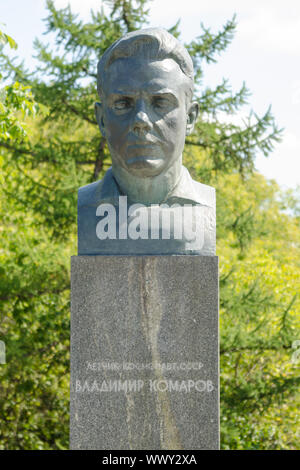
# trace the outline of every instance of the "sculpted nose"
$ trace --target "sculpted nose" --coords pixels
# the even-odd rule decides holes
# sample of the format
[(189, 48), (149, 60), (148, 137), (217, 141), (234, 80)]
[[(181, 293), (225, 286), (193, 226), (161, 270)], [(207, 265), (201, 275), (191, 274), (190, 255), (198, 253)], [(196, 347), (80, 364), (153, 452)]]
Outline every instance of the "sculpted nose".
[(151, 129), (152, 125), (151, 126), (151, 121), (147, 112), (146, 108), (143, 104), (139, 104), (136, 110), (136, 112), (133, 125), (134, 131), (138, 132), (141, 131), (147, 131)]

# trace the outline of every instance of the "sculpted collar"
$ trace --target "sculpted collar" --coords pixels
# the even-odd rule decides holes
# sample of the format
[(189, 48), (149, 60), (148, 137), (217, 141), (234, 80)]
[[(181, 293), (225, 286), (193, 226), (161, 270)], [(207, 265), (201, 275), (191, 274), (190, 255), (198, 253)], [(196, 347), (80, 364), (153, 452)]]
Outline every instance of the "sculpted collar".
[[(212, 207), (214, 202), (210, 196), (210, 192), (205, 189), (211, 188), (203, 184), (197, 182), (192, 179), (188, 171), (185, 167), (183, 167), (179, 181), (173, 190), (162, 203), (170, 205), (177, 203), (182, 204), (190, 204), (207, 206)], [(104, 203), (109, 203), (117, 207), (119, 203), (119, 197), (121, 195), (119, 188), (113, 175), (112, 168), (109, 168), (106, 173), (103, 179), (97, 183), (95, 194), (95, 200)]]

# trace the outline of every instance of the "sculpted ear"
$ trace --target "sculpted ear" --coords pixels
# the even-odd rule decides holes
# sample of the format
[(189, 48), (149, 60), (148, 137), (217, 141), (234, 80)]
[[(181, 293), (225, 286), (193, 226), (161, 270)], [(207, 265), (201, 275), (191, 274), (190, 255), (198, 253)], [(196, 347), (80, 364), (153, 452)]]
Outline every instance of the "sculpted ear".
[(103, 115), (103, 107), (101, 103), (97, 102), (95, 104), (95, 114), (98, 125), (103, 136), (104, 138), (106, 133), (105, 130)]
[(192, 102), (189, 106), (187, 117), (186, 135), (187, 134), (188, 135), (192, 133), (196, 122), (197, 120), (199, 109), (198, 103), (196, 102)]

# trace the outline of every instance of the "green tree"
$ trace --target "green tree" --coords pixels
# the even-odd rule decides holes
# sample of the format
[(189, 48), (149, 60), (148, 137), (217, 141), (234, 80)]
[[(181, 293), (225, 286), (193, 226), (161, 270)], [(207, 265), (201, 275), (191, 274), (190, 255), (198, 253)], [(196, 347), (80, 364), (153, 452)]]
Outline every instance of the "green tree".
[[(38, 104), (34, 100), (29, 86), (25, 86), (16, 81), (16, 82), (2, 87), (0, 90), (0, 135), (2, 146), (5, 146), (5, 141), (18, 141), (27, 139), (25, 117), (30, 116), (34, 116), (37, 112), (39, 108)], [(17, 49), (17, 44), (10, 36), (0, 30), (0, 51), (7, 44), (13, 49)], [(0, 84), (3, 77), (0, 72)], [(46, 108), (42, 107), (44, 112), (46, 112)]]
[[(101, 137), (94, 116), (94, 103), (98, 98), (96, 92), (96, 64), (102, 54), (111, 43), (125, 33), (146, 26), (149, 2), (145, 0), (117, 0), (108, 2), (110, 10), (108, 17), (103, 10), (92, 12), (91, 21), (85, 24), (68, 8), (58, 10), (47, 0), (46, 32), (55, 36), (55, 50), (36, 39), (35, 46), (40, 66), (31, 74), (0, 50), (0, 66), (10, 80), (31, 87), (35, 99), (49, 109), (49, 115), (26, 119), (30, 134), (29, 138), (0, 135), (1, 195), (1, 269), (0, 289), (1, 311), (0, 339), (4, 339), (7, 347), (7, 364), (1, 368), (0, 410), (5, 422), (0, 431), (0, 447), (7, 449), (45, 449), (68, 448), (69, 312), (69, 257), (76, 252), (76, 203), (78, 187), (102, 177), (111, 162), (105, 139)], [(216, 35), (203, 26), (200, 36), (186, 46), (193, 58), (196, 77), (196, 97), (202, 110), (194, 135), (186, 140), (185, 161), (194, 178), (217, 187), (218, 226), (218, 253), (220, 257), (221, 385), (222, 448), (297, 448), (296, 425), (296, 364), (291, 361), (292, 344), (296, 337), (296, 286), (299, 269), (296, 265), (299, 230), (296, 217), (281, 209), (296, 207), (292, 196), (281, 197), (276, 183), (267, 181), (254, 171), (255, 156), (259, 150), (267, 156), (280, 136), (269, 108), (262, 117), (252, 113), (244, 127), (220, 122), (218, 112), (234, 113), (246, 103), (249, 94), (245, 84), (237, 94), (232, 93), (228, 82), (224, 80), (214, 89), (202, 87), (202, 64), (214, 62), (232, 40), (236, 24), (233, 17)], [(179, 22), (169, 31), (180, 38)]]

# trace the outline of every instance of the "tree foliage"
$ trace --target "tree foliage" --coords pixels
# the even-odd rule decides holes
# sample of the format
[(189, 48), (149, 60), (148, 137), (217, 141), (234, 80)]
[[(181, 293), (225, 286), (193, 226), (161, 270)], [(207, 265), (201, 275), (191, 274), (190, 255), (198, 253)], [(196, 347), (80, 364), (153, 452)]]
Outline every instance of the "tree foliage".
[[(46, 32), (56, 41), (54, 48), (37, 39), (35, 45), (39, 65), (34, 72), (29, 72), (0, 49), (0, 65), (4, 77), (12, 82), (2, 94), (0, 113), (1, 216), (0, 287), (1, 315), (0, 338), (6, 342), (7, 364), (1, 366), (0, 410), (2, 418), (0, 447), (7, 449), (68, 449), (69, 331), (69, 256), (76, 253), (76, 203), (78, 187), (102, 177), (111, 162), (105, 139), (99, 134), (94, 115), (94, 102), (98, 100), (96, 92), (96, 65), (101, 55), (111, 43), (125, 33), (147, 25), (147, 13), (151, 4), (146, 0), (117, 0), (106, 2), (110, 9), (108, 16), (103, 9), (91, 13), (91, 20), (85, 24), (68, 8), (58, 10), (47, 0)], [(255, 171), (255, 156), (260, 150), (267, 156), (281, 136), (269, 108), (261, 117), (252, 112), (241, 126), (225, 123), (220, 118), (220, 112), (231, 115), (247, 103), (249, 93), (245, 85), (234, 95), (225, 79), (214, 89), (202, 87), (203, 63), (213, 63), (233, 39), (236, 23), (234, 17), (216, 34), (203, 26), (200, 36), (186, 46), (194, 61), (196, 80), (196, 95), (201, 111), (194, 135), (187, 139), (184, 160), (194, 178), (217, 187), (217, 224), (218, 254), (220, 258), (221, 396), (222, 447), (235, 449), (296, 448), (297, 384), (296, 363), (291, 360), (293, 342), (297, 337), (297, 310), (299, 303), (296, 297), (298, 269), (299, 215), (294, 194), (282, 194), (276, 184), (268, 181)], [(48, 113), (36, 114), (36, 102), (48, 109)], [(179, 22), (169, 31), (180, 39)], [(22, 123), (25, 117), (30, 136), (18, 119), (20, 111)], [(0, 42), (11, 42), (0, 34)]]
[[(0, 89), (0, 136), (3, 146), (5, 146), (5, 141), (19, 141), (27, 139), (26, 124), (24, 119), (29, 116), (34, 116), (39, 110), (46, 113), (46, 109), (44, 106), (40, 106), (34, 101), (32, 93), (29, 86), (25, 86), (16, 81), (15, 82), (5, 86)], [(13, 38), (0, 30), (0, 52), (7, 43), (12, 49), (17, 49), (17, 45)], [(0, 83), (3, 77), (0, 72)]]

